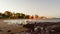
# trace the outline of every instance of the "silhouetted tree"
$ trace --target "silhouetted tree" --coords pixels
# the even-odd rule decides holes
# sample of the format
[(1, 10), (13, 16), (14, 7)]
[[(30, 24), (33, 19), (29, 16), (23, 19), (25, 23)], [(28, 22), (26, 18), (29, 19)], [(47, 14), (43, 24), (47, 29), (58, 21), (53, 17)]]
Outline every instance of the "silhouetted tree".
[(16, 13), (16, 18), (20, 18), (20, 13)]
[(13, 14), (11, 12), (7, 11), (5, 11), (3, 15), (4, 16), (7, 18), (8, 18)]
[[(8, 18), (12, 19), (11, 18), (15, 19), (19, 18), (22, 19), (33, 19), (34, 17), (35, 16), (31, 16), (31, 18), (30, 17), (30, 15), (26, 15), (22, 13), (12, 13), (9, 11), (5, 11), (4, 13), (0, 13), (0, 16), (2, 16), (2, 18), (6, 18), (10, 19)], [(38, 16), (39, 15), (35, 15), (36, 19)]]
[(1, 12), (0, 15), (2, 14)]
[(3, 19), (8, 18), (5, 14), (2, 14), (2, 17)]
[(29, 19), (29, 16), (31, 15), (25, 15), (25, 19)]
[(2, 17), (2, 13), (0, 13), (0, 20)]
[(37, 15), (35, 15), (35, 19), (36, 19), (40, 16)]
[(25, 14), (21, 13), (20, 12), (20, 16), (21, 20), (23, 18), (25, 18)]

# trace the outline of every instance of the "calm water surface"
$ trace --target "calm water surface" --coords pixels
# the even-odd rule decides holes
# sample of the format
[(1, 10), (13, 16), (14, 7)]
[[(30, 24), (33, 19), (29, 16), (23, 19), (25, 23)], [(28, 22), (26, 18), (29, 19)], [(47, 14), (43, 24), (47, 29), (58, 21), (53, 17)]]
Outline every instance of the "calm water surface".
[(3, 20), (3, 22), (5, 22), (9, 23), (7, 22), (12, 23), (20, 23), (20, 24), (25, 22), (26, 21), (31, 21), (42, 22), (57, 22), (55, 23), (60, 22), (60, 19), (49, 19), (41, 20), (43, 19), (38, 20), (28, 19), (11, 19), (9, 20)]

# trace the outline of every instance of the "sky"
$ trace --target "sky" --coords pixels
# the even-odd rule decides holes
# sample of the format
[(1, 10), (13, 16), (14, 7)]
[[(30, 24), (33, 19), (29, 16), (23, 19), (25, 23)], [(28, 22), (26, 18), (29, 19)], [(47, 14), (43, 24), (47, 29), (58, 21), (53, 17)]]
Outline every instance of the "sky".
[(0, 12), (4, 13), (6, 11), (15, 12), (16, 13), (17, 12), (27, 14), (32, 15), (36, 15), (36, 14), (40, 16), (48, 16), (59, 17), (60, 19), (60, 0), (0, 0)]

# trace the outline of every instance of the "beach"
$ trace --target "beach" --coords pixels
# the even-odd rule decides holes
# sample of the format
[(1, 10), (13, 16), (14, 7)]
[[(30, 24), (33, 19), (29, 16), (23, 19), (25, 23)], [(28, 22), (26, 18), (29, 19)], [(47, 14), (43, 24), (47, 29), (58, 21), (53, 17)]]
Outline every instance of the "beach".
[(9, 30), (11, 30), (11, 33), (10, 34), (13, 33), (20, 32), (28, 30), (28, 29), (23, 27), (23, 25), (19, 26), (21, 25), (14, 24), (10, 24), (10, 25), (3, 21), (8, 19), (1, 19), (0, 22), (0, 30), (3, 30), (1, 31), (0, 32), (0, 34), (9, 34), (8, 29)]
[[(29, 28), (23, 27), (23, 25), (26, 25), (26, 24), (16, 23), (16, 22), (24, 21), (25, 19), (22, 20), (21, 19), (2, 19), (0, 20), (0, 34), (12, 34), (13, 33), (14, 34), (20, 33), (21, 34), (22, 31), (23, 33), (29, 30)], [(42, 30), (36, 34), (38, 34), (39, 33), (39, 34), (44, 34), (44, 33), (47, 34), (46, 31), (50, 31), (50, 29), (54, 29), (56, 25), (56, 27), (59, 27), (60, 28), (60, 22), (57, 22), (57, 21), (59, 21), (59, 20), (56, 21), (55, 19), (55, 22), (57, 22), (57, 23), (55, 23), (52, 21), (52, 22), (47, 22), (48, 21), (44, 22), (44, 20), (43, 21), (42, 20), (39, 23), (38, 20), (36, 20), (37, 21), (36, 24), (34, 23), (34, 26), (33, 27), (35, 28), (35, 25), (36, 27), (39, 26), (40, 29)], [(30, 32), (30, 34), (32, 34), (32, 33), (34, 34), (35, 31), (32, 31), (32, 33)], [(12, 22), (15, 22), (15, 23), (13, 23), (12, 24), (10, 22), (12, 20)], [(44, 28), (44, 30), (43, 29), (41, 29), (41, 27)], [(54, 34), (54, 32), (51, 33), (51, 34)], [(49, 29), (45, 31), (45, 29)], [(55, 34), (57, 34), (57, 32), (55, 32)], [(50, 34), (50, 32), (47, 33)], [(32, 19), (31, 21), (33, 21)], [(9, 22), (8, 24), (7, 22)], [(32, 23), (29, 23), (32, 24)], [(17, 20), (17, 21), (16, 21)], [(7, 22), (6, 22), (7, 21)], [(38, 23), (37, 22), (38, 22)], [(10, 24), (9, 24), (10, 23)], [(31, 26), (31, 25), (30, 25)], [(37, 25), (37, 26), (36, 25)], [(53, 28), (54, 27), (54, 28)], [(32, 29), (31, 29), (32, 30)], [(52, 30), (51, 30), (52, 31)], [(59, 34), (59, 33), (58, 34)]]

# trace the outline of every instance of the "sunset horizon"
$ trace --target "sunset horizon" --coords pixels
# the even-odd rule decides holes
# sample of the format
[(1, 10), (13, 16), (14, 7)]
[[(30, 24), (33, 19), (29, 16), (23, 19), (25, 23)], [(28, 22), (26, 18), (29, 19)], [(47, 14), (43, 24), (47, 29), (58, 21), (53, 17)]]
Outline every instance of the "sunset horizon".
[(60, 18), (60, 14), (59, 16), (60, 12), (59, 14), (60, 10), (59, 11), (60, 7), (60, 1), (59, 3), (60, 0), (0, 0), (0, 12), (2, 12), (2, 13), (6, 11), (14, 12), (17, 13), (17, 12), (26, 14), (31, 15), (35, 15), (36, 14), (40, 16), (51, 16), (55, 17)]
[(60, 34), (60, 0), (0, 0), (0, 34)]

